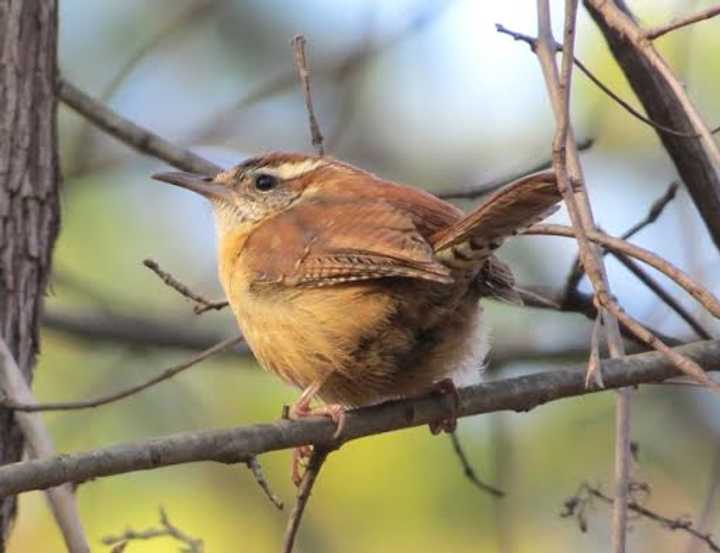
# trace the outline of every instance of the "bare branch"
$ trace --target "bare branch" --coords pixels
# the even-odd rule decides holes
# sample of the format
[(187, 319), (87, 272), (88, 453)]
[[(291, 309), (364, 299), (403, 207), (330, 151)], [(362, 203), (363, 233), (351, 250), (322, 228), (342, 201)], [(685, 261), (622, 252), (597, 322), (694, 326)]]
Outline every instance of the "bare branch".
[(122, 534), (118, 536), (108, 536), (102, 539), (102, 544), (110, 546), (114, 546), (113, 553), (117, 551), (123, 552), (129, 542), (151, 540), (160, 537), (170, 537), (186, 546), (182, 551), (189, 553), (203, 553), (204, 549), (203, 540), (191, 537), (176, 526), (171, 523), (164, 509), (160, 506), (160, 517), (161, 527), (138, 531), (128, 529)]
[[(604, 93), (613, 100), (632, 116), (642, 122), (658, 130), (675, 136), (687, 138), (697, 138), (701, 136), (696, 133), (691, 133), (677, 130), (659, 123), (645, 116), (601, 81), (579, 58), (573, 56), (573, 63), (584, 75)], [(496, 28), (497, 32), (511, 36), (517, 41), (526, 42), (534, 53), (537, 46), (537, 39), (528, 35), (511, 30), (500, 24), (496, 24)], [(563, 48), (561, 44), (555, 43), (555, 52), (562, 52)], [(720, 132), (720, 126), (712, 131), (712, 133)]]
[[(707, 289), (678, 268), (650, 251), (620, 239), (615, 238), (598, 231), (591, 231), (587, 233), (588, 239), (604, 247), (639, 260), (647, 264), (664, 274), (685, 290), (708, 310), (712, 314), (716, 317), (720, 317), (720, 301)], [(575, 236), (573, 228), (562, 225), (546, 224), (537, 224), (526, 230), (524, 234), (531, 235), (539, 234), (570, 237)]]
[(265, 477), (261, 466), (255, 456), (246, 461), (246, 465), (253, 475), (256, 481), (273, 505), (279, 510), (283, 510), (284, 504), (282, 500), (272, 491), (266, 478)]
[[(632, 498), (627, 505), (629, 510), (643, 517), (658, 523), (663, 527), (672, 531), (680, 530), (689, 534), (704, 543), (711, 551), (720, 552), (720, 543), (716, 542), (709, 533), (704, 533), (694, 528), (691, 521), (681, 517), (677, 518), (671, 518), (653, 511), (642, 505), (636, 500)], [(565, 501), (565, 510), (561, 513), (561, 517), (576, 517), (583, 532), (588, 528), (584, 512), (589, 502), (593, 499), (598, 499), (607, 504), (613, 504), (614, 500), (596, 488), (584, 483), (580, 487), (576, 495)], [(646, 495), (649, 491), (647, 484), (633, 483), (633, 492), (640, 492)]]
[(297, 35), (292, 39), (292, 44), (301, 87), (305, 99), (306, 109), (308, 114), (312, 143), (317, 152), (320, 156), (324, 155), (323, 139), (314, 110), (311, 94), (309, 73), (305, 50), (306, 40), (303, 35)]
[(106, 132), (139, 152), (164, 161), (181, 170), (212, 176), (223, 170), (221, 167), (187, 150), (181, 148), (169, 142), (158, 135), (136, 124), (113, 111), (103, 104), (97, 101), (64, 79), (58, 80), (57, 94), (62, 101), (81, 115)]
[[(603, 260), (598, 248), (589, 242), (588, 233), (595, 229), (595, 223), (583, 176), (569, 115), (577, 7), (577, 0), (566, 0), (563, 48), (560, 77), (555, 62), (555, 43), (552, 33), (549, 1), (538, 0), (538, 39), (536, 53), (542, 69), (556, 122), (556, 131), (553, 143), (553, 166), (557, 175), (558, 186), (568, 210), (579, 249), (581, 261), (592, 284), (599, 311), (603, 321), (609, 351), (612, 358), (622, 358), (625, 354), (616, 312), (603, 309), (612, 299)], [(629, 426), (630, 392), (622, 389), (617, 396), (616, 409), (615, 481), (617, 498), (613, 514), (612, 544), (614, 553), (624, 553), (626, 530), (626, 498), (629, 469)]]
[[(490, 193), (514, 181), (531, 174), (550, 168), (553, 160), (547, 159), (536, 164), (507, 175), (470, 187), (462, 187), (448, 188), (434, 194), (443, 199), (472, 199), (480, 197)], [(594, 141), (591, 137), (578, 143), (578, 151), (585, 151), (593, 147)]]
[[(627, 240), (657, 220), (669, 204), (676, 196), (677, 190), (679, 186), (677, 182), (672, 182), (664, 194), (660, 197), (652, 204), (646, 216), (640, 221), (631, 227), (621, 235), (620, 239)], [(566, 293), (570, 293), (576, 289), (584, 274), (581, 262), (578, 255), (573, 263), (571, 271), (568, 275), (566, 282)], [(607, 250), (603, 250), (602, 255), (607, 255)]]
[[(107, 85), (103, 87), (98, 102), (104, 105), (110, 100), (126, 79), (143, 59), (150, 52), (172, 35), (180, 34), (190, 24), (197, 24), (202, 17), (211, 11), (215, 0), (199, 0), (190, 4), (189, 8), (175, 15), (171, 18), (163, 20), (161, 29), (147, 39), (145, 43), (140, 45), (120, 68)], [(64, 172), (66, 178), (80, 175), (89, 169), (88, 162), (92, 157), (88, 152), (92, 146), (90, 126), (85, 124), (79, 130), (73, 145), (73, 156), (69, 163), (71, 174)]]
[(177, 365), (170, 367), (158, 375), (144, 382), (98, 398), (71, 402), (60, 402), (39, 404), (35, 403), (22, 403), (6, 398), (0, 400), (0, 404), (4, 407), (19, 411), (28, 412), (70, 410), (76, 410), (99, 407), (128, 397), (173, 377), (183, 371), (216, 354), (221, 352), (243, 341), (243, 337), (231, 337), (221, 342)]
[(683, 17), (673, 19), (670, 23), (646, 30), (645, 35), (648, 39), (653, 40), (658, 38), (670, 32), (689, 25), (714, 17), (720, 13), (720, 5), (712, 6), (695, 14)]
[(666, 291), (658, 281), (649, 274), (637, 263), (631, 259), (621, 254), (614, 253), (615, 257), (642, 282), (652, 291), (669, 307), (679, 315), (693, 330), (701, 339), (712, 339), (711, 335), (690, 312), (681, 305), (670, 293)]
[(296, 504), (289, 519), (284, 538), (283, 553), (291, 553), (304, 511), (309, 500), (314, 484), (325, 461), (331, 450), (326, 448), (314, 447), (308, 465), (299, 486)]
[[(70, 553), (90, 553), (90, 548), (80, 519), (73, 487), (67, 483), (57, 487), (49, 488), (46, 492), (52, 513), (63, 536), (66, 545)], [(17, 401), (33, 404), (34, 398), (31, 391), (4, 340), (0, 337), (0, 386), (5, 396)], [(48, 458), (55, 455), (51, 437), (40, 416), (35, 414), (25, 413), (17, 413), (15, 419), (21, 430), (25, 439), (27, 448), (31, 456), (35, 458)]]
[[(247, 462), (249, 458), (266, 452), (313, 444), (320, 447), (332, 447), (337, 445), (335, 438), (336, 425), (327, 418), (317, 417), (297, 421), (286, 420), (222, 430), (208, 430), (182, 433), (77, 453), (71, 453), (48, 459), (26, 461), (0, 467), (0, 497), (36, 489), (43, 489), (67, 482), (81, 482), (94, 478), (191, 462), (210, 461), (225, 463)], [(559, 370), (484, 383), (460, 389), (457, 416), (462, 417), (504, 410), (525, 412), (541, 404), (565, 398), (601, 392), (601, 390), (586, 388), (584, 380), (585, 366)], [(410, 427), (421, 426), (448, 416), (448, 402), (435, 394), (426, 397), (407, 399), (350, 411), (347, 415), (343, 436), (345, 441)], [(606, 390), (661, 381), (680, 375), (677, 367), (662, 354), (652, 352), (603, 361), (602, 369)], [(676, 353), (687, 356), (707, 370), (720, 369), (720, 340), (692, 343), (676, 349)]]
[[(374, 46), (369, 47), (365, 45), (349, 53), (345, 58), (322, 65), (314, 68), (313, 73), (315, 77), (322, 76), (331, 80), (340, 81), (346, 80), (359, 72), (376, 57), (389, 50), (396, 45), (423, 31), (453, 5), (452, 1), (445, 2), (428, 2), (426, 10), (402, 25), (400, 29)], [(225, 129), (229, 121), (228, 112), (235, 112), (249, 107), (260, 101), (288, 90), (296, 84), (297, 76), (295, 72), (284, 71), (253, 87), (250, 92), (241, 97), (230, 107), (223, 107), (220, 113), (213, 117), (191, 134), (197, 141), (218, 133), (218, 129)]]
[(468, 459), (457, 435), (457, 431), (449, 432), (449, 437), (451, 441), (454, 451), (460, 462), (464, 474), (473, 485), (482, 491), (490, 494), (496, 497), (500, 498), (505, 496), (505, 492), (480, 480)]
[(155, 273), (165, 284), (196, 304), (193, 308), (194, 313), (199, 315), (209, 310), (221, 310), (229, 305), (228, 300), (221, 300), (215, 301), (206, 299), (204, 296), (194, 292), (170, 273), (161, 269), (158, 263), (150, 258), (143, 260), (143, 265)]
[(690, 99), (685, 88), (653, 45), (636, 23), (622, 0), (584, 0), (584, 4), (604, 35), (612, 52), (650, 119), (667, 127), (699, 135), (698, 139), (688, 139), (661, 132), (658, 135), (690, 193), (716, 246), (720, 248), (720, 167), (720, 150), (710, 131)]

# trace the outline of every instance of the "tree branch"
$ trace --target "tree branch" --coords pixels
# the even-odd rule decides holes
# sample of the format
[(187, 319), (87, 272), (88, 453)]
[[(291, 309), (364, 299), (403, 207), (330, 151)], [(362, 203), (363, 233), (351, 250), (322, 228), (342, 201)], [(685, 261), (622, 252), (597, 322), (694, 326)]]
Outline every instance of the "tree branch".
[(57, 93), (60, 99), (67, 105), (103, 130), (141, 153), (163, 160), (174, 167), (186, 171), (212, 176), (223, 170), (221, 167), (189, 151), (173, 144), (149, 130), (142, 127), (123, 117), (63, 79), (59, 79)]
[[(90, 553), (90, 548), (80, 519), (73, 487), (68, 484), (47, 489), (46, 494), (52, 513), (63, 536), (66, 545), (70, 553)], [(4, 340), (0, 337), (0, 386), (4, 394), (12, 399), (28, 403), (34, 403), (34, 398), (30, 388), (7, 346)], [(25, 413), (19, 413), (14, 417), (24, 436), (27, 450), (32, 457), (41, 458), (46, 458), (55, 454), (51, 437), (40, 416), (35, 414)]]
[(715, 245), (720, 249), (720, 151), (708, 128), (687, 94), (685, 88), (634, 20), (632, 15), (622, 0), (584, 0), (584, 4), (602, 32), (614, 56), (651, 120), (670, 128), (700, 135), (695, 140), (658, 132), (659, 137), (675, 165), (678, 172), (689, 191)]
[(717, 16), (720, 12), (720, 5), (716, 5), (691, 15), (674, 19), (670, 23), (646, 30), (645, 35), (648, 39), (653, 40), (662, 36), (670, 32), (689, 25)]
[[(66, 482), (80, 482), (99, 477), (198, 461), (212, 461), (224, 463), (246, 462), (249, 458), (267, 452), (311, 444), (322, 447), (336, 447), (334, 422), (323, 418), (310, 418), (299, 421), (284, 420), (229, 429), (180, 433), (159, 438), (123, 444), (41, 460), (33, 460), (0, 467), (0, 496), (56, 486)], [(462, 417), (504, 410), (524, 412), (548, 402), (602, 391), (586, 388), (584, 378), (585, 366), (484, 383), (460, 389), (457, 416)], [(424, 425), (449, 415), (447, 402), (441, 397), (429, 396), (390, 402), (379, 405), (350, 411), (347, 416), (343, 437), (345, 441), (400, 429)], [(661, 381), (681, 374), (670, 360), (655, 351), (602, 362), (603, 379), (607, 389), (617, 388)], [(693, 343), (680, 347), (676, 351), (691, 358), (707, 370), (720, 370), (720, 340)]]

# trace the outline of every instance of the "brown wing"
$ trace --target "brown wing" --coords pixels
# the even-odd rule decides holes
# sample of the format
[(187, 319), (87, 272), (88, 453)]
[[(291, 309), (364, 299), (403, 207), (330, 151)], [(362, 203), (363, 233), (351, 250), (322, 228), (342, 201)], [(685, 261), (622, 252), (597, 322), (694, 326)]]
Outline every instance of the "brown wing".
[(434, 234), (430, 240), (434, 250), (438, 252), (472, 239), (498, 243), (504, 238), (516, 233), (546, 217), (554, 211), (561, 197), (557, 187), (555, 174), (551, 171), (545, 171), (524, 177), (497, 191), (484, 201), (480, 206), (458, 222)]
[[(386, 277), (407, 277), (443, 283), (452, 282), (449, 269), (434, 259), (432, 247), (418, 231), (409, 214), (385, 201), (361, 198), (350, 201), (335, 202), (318, 199), (306, 201), (274, 217), (252, 233), (243, 251), (248, 268), (256, 274), (255, 283), (282, 283), (290, 285), (321, 286)], [(277, 255), (278, 248), (287, 254), (282, 256)]]

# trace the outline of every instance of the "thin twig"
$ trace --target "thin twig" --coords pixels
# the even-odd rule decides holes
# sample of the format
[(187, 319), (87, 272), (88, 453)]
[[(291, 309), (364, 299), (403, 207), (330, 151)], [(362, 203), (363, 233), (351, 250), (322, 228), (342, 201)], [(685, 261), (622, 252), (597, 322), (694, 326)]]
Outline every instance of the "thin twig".
[[(525, 307), (554, 310), (565, 312), (579, 313), (594, 322), (598, 314), (598, 310), (593, 295), (578, 291), (569, 298), (560, 291), (556, 291), (542, 287), (516, 287)], [(673, 337), (666, 335), (655, 329), (645, 326), (654, 334), (659, 337), (662, 341), (675, 347), (679, 346), (686, 342)], [(647, 344), (631, 332), (621, 327), (621, 332), (626, 339), (641, 347), (641, 351), (647, 351)]]
[(665, 303), (669, 307), (688, 324), (701, 339), (710, 339), (712, 336), (693, 315), (674, 298), (670, 293), (666, 291), (658, 281), (644, 270), (640, 265), (633, 260), (621, 254), (613, 253), (617, 260), (622, 264), (630, 271)]
[[(423, 31), (455, 4), (451, 1), (438, 2), (432, 1), (426, 4), (427, 8), (415, 17), (406, 19), (394, 33), (377, 43), (355, 49), (342, 59), (313, 68), (313, 76), (321, 75), (329, 80), (345, 80), (358, 73), (374, 59), (401, 43)], [(202, 141), (223, 131), (233, 119), (229, 115), (250, 107), (258, 102), (286, 91), (297, 83), (296, 71), (284, 71), (252, 87), (249, 93), (244, 94), (232, 105), (228, 107), (224, 106), (219, 113), (203, 123), (201, 127), (191, 133), (192, 141)]]
[(229, 305), (228, 300), (218, 300), (216, 301), (210, 300), (199, 294), (193, 291), (170, 273), (160, 268), (159, 264), (151, 258), (144, 259), (142, 264), (152, 271), (168, 286), (195, 303), (193, 310), (195, 314), (201, 314), (209, 310), (221, 310)]
[[(510, 183), (537, 172), (548, 169), (552, 166), (552, 159), (547, 159), (533, 165), (512, 173), (479, 184), (471, 187), (462, 187), (448, 188), (434, 194), (443, 199), (474, 199), (492, 192)], [(578, 151), (584, 151), (589, 150), (594, 145), (594, 139), (588, 138), (578, 143)]]
[(461, 444), (456, 431), (449, 433), (449, 437), (456, 455), (460, 462), (464, 474), (470, 482), (482, 491), (490, 494), (496, 497), (500, 498), (505, 496), (505, 492), (495, 487), (480, 480), (477, 475), (474, 469), (470, 463)]
[(262, 470), (262, 468), (256, 457), (252, 456), (246, 461), (246, 465), (253, 475), (256, 481), (267, 497), (275, 506), (279, 510), (283, 510), (284, 504), (282, 500), (273, 492)]
[(645, 31), (645, 35), (648, 39), (653, 40), (670, 32), (683, 27), (714, 17), (720, 13), (720, 5), (712, 6), (695, 14), (683, 17), (675, 18), (667, 24), (656, 27)]
[[(90, 548), (79, 515), (74, 490), (70, 484), (65, 484), (48, 489), (46, 493), (52, 513), (61, 532), (69, 553), (90, 553)], [(34, 404), (35, 400), (29, 387), (13, 356), (4, 340), (0, 337), (0, 386), (5, 396), (14, 400)], [(23, 434), (30, 456), (34, 458), (51, 458), (55, 453), (50, 435), (40, 416), (36, 414), (26, 413), (16, 413), (15, 419)]]
[(242, 337), (235, 337), (226, 339), (178, 364), (171, 367), (159, 374), (142, 383), (125, 388), (107, 395), (92, 399), (67, 402), (37, 403), (18, 402), (6, 397), (0, 400), (0, 404), (4, 407), (18, 411), (28, 412), (76, 410), (99, 407), (131, 396), (164, 381), (169, 379), (204, 360), (233, 346), (242, 341)]
[[(684, 138), (700, 138), (700, 134), (681, 131), (668, 127), (657, 122), (644, 115), (606, 85), (580, 60), (576, 57), (573, 57), (573, 63), (581, 70), (584, 75), (604, 93), (618, 104), (627, 112), (635, 118), (652, 127), (663, 132)], [(496, 30), (497, 32), (511, 36), (514, 40), (524, 42), (535, 52), (537, 45), (537, 39), (529, 35), (510, 30), (501, 24), (496, 24)], [(555, 43), (554, 46), (556, 52), (562, 52), (562, 45)], [(720, 131), (720, 125), (711, 131), (712, 135)]]
[[(110, 546), (119, 546), (123, 547), (120, 551), (124, 551), (125, 546), (131, 541), (150, 540), (160, 537), (170, 537), (187, 547), (181, 550), (187, 553), (203, 553), (204, 547), (203, 540), (190, 536), (171, 523), (164, 509), (160, 506), (160, 528), (150, 528), (146, 530), (138, 531), (127, 529), (123, 534), (116, 536), (107, 536), (102, 539), (102, 544)], [(116, 548), (112, 551), (118, 551)]]
[[(662, 196), (656, 199), (651, 206), (646, 216), (640, 221), (635, 224), (621, 235), (621, 239), (626, 240), (632, 237), (646, 227), (656, 222), (665, 209), (675, 197), (679, 186), (679, 182), (672, 182)], [(571, 266), (571, 270), (567, 277), (565, 286), (566, 294), (570, 294), (574, 292), (585, 274), (578, 255), (575, 259)], [(603, 250), (602, 255), (607, 255), (607, 250)]]
[(57, 92), (60, 99), (78, 113), (109, 134), (140, 152), (147, 155), (160, 159), (181, 170), (212, 176), (223, 170), (221, 167), (199, 156), (188, 150), (178, 147), (156, 134), (123, 117), (88, 95), (72, 84), (61, 78), (58, 82)]
[[(103, 89), (98, 99), (99, 103), (106, 105), (124, 82), (146, 55), (171, 36), (177, 34), (185, 35), (181, 32), (190, 24), (197, 25), (203, 16), (209, 12), (215, 0), (203, 0), (193, 2), (187, 10), (181, 12), (170, 18), (161, 18), (161, 28), (150, 36), (147, 40), (136, 49), (115, 74), (107, 85)], [(91, 137), (91, 128), (87, 123), (80, 127), (74, 141), (72, 158), (68, 164), (71, 172), (64, 171), (64, 178), (78, 177), (90, 169), (88, 162), (93, 157), (89, 152), (92, 146)]]
[(329, 449), (315, 446), (310, 457), (307, 468), (304, 474), (298, 490), (297, 501), (288, 521), (285, 533), (282, 553), (291, 553), (292, 551), (302, 518), (303, 514), (309, 500), (313, 487), (321, 469), (330, 451)]
[(324, 156), (323, 137), (320, 130), (314, 110), (311, 94), (310, 79), (305, 50), (306, 40), (303, 35), (297, 35), (292, 40), (292, 44), (301, 87), (305, 99), (305, 103), (308, 116), (312, 143), (316, 150), (319, 156)]
[[(644, 248), (598, 231), (588, 231), (587, 235), (588, 239), (604, 247), (644, 262), (665, 275), (685, 290), (713, 315), (720, 318), (720, 301), (706, 288), (666, 260)], [(547, 235), (571, 237), (575, 237), (575, 230), (571, 227), (553, 224), (537, 224), (524, 231), (525, 235)]]
[[(711, 551), (720, 553), (720, 543), (716, 542), (710, 533), (706, 533), (693, 527), (691, 521), (682, 517), (676, 518), (671, 518), (653, 511), (642, 505), (636, 499), (631, 499), (627, 505), (629, 510), (643, 517), (653, 521), (672, 531), (679, 530), (687, 533), (706, 544)], [(561, 517), (576, 517), (580, 523), (581, 531), (586, 531), (587, 527), (585, 516), (585, 510), (592, 499), (598, 499), (607, 504), (613, 505), (614, 499), (608, 496), (598, 489), (584, 482), (580, 487), (576, 495), (565, 501), (565, 510), (561, 513)], [(646, 496), (649, 490), (647, 484), (634, 483), (632, 487), (635, 493), (639, 492)]]

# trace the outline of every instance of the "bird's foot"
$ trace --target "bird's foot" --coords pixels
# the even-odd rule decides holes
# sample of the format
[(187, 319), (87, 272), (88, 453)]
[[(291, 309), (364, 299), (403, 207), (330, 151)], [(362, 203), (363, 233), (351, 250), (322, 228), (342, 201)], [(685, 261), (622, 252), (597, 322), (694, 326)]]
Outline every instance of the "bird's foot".
[[(337, 439), (340, 437), (345, 424), (345, 408), (339, 404), (330, 404), (312, 408), (309, 405), (309, 401), (305, 401), (299, 400), (290, 407), (288, 415), (290, 419), (297, 420), (304, 418), (315, 416), (324, 416), (329, 418), (336, 424), (336, 428), (333, 438)], [(312, 452), (312, 447), (307, 445), (294, 448), (293, 453), (291, 467), (291, 477), (294, 484), (299, 487), (302, 478), (302, 472), (301, 467), (305, 466)]]
[(336, 430), (333, 436), (336, 439), (340, 437), (341, 433), (344, 428), (346, 411), (345, 407), (339, 404), (329, 404), (311, 408), (307, 402), (302, 402), (298, 401), (290, 407), (289, 414), (289, 418), (295, 420), (315, 416), (322, 416), (330, 418), (336, 425)]
[(459, 409), (460, 401), (458, 392), (453, 380), (448, 377), (434, 384), (431, 393), (449, 397), (451, 401), (451, 416), (430, 423), (429, 427), (432, 434), (436, 435), (442, 432), (450, 433), (454, 432), (457, 426), (457, 413)]

